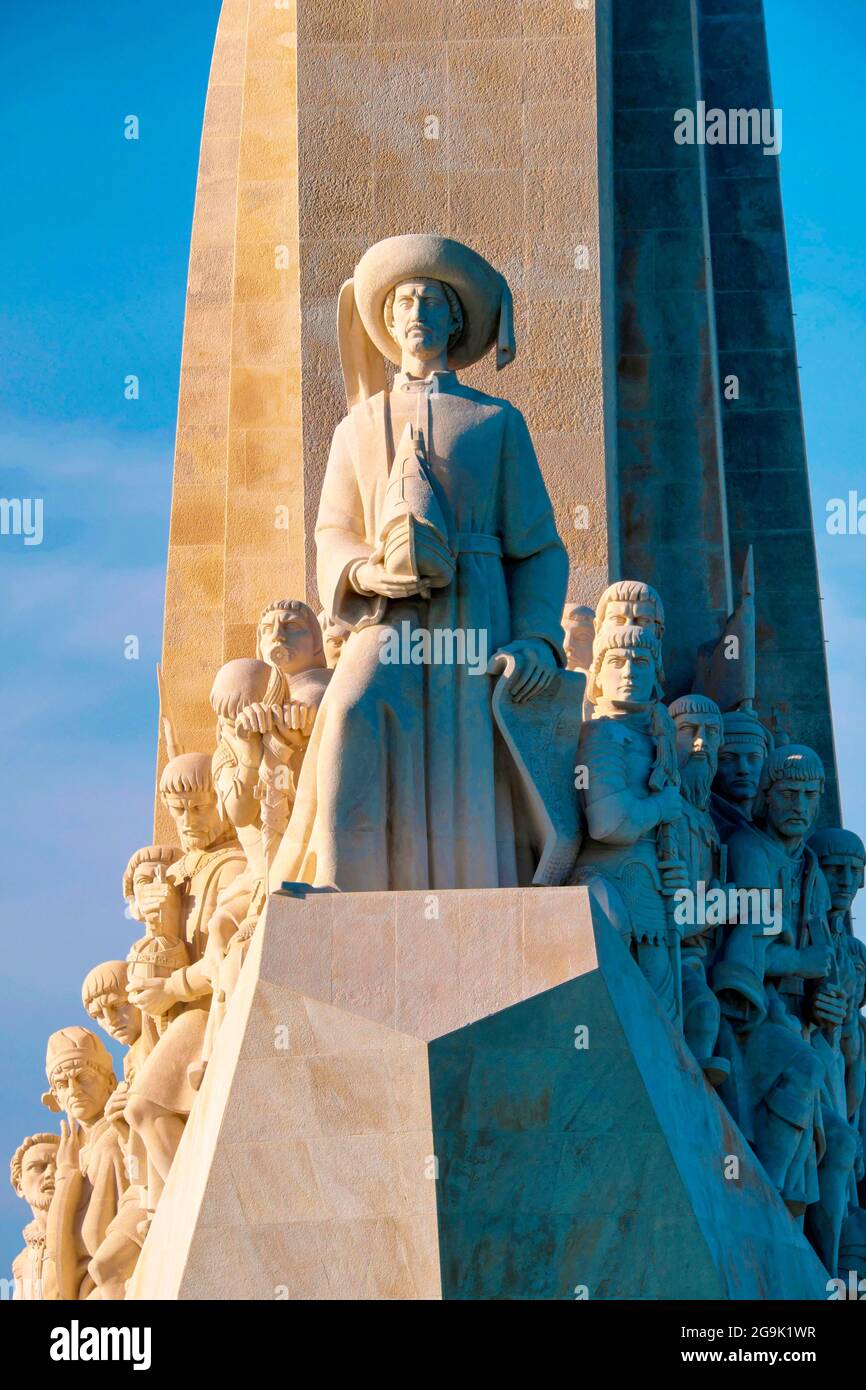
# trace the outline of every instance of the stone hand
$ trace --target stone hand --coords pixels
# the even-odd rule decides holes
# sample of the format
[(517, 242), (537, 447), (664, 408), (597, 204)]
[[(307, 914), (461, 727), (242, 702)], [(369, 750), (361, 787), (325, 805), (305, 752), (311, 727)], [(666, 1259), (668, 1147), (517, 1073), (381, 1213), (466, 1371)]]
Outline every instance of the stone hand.
[(844, 1022), (847, 1011), (847, 1004), (846, 997), (842, 991), (831, 986), (824, 986), (817, 990), (812, 1001), (812, 1018), (818, 1024), (831, 1027), (841, 1026)]
[(555, 656), (549, 645), (541, 639), (524, 639), (513, 642), (499, 650), (505, 653), (509, 653), (514, 657), (515, 667), (508, 683), (509, 695), (514, 702), (521, 703), (534, 698), (549, 686), (558, 668)]
[(133, 1005), (149, 1015), (155, 1017), (167, 1012), (177, 1001), (168, 988), (170, 981), (157, 978), (153, 978), (138, 983), (135, 987), (128, 990), (128, 998)]
[(56, 1166), (56, 1180), (67, 1179), (80, 1171), (79, 1160), (80, 1151), (83, 1145), (84, 1133), (78, 1122), (61, 1120), (60, 1125), (61, 1136), (57, 1151)]
[(114, 1122), (124, 1133), (128, 1131), (128, 1127), (124, 1119), (124, 1111), (128, 1098), (128, 1086), (127, 1082), (121, 1082), (106, 1102), (103, 1115), (106, 1120)]
[(316, 708), (294, 700), (284, 705), (275, 707), (273, 711), (273, 731), (281, 741), (291, 747), (303, 747), (309, 739), (315, 718)]
[(831, 949), (828, 945), (820, 944), (812, 944), (801, 949), (798, 954), (798, 965), (796, 973), (804, 978), (821, 979), (828, 975), (831, 965)]
[(391, 599), (407, 598), (421, 592), (421, 584), (416, 576), (399, 576), (389, 573), (381, 562), (366, 561), (356, 568), (352, 575), (352, 583), (358, 592), (364, 594), (375, 594)]
[(659, 865), (663, 888), (666, 894), (671, 895), (679, 890), (687, 889), (691, 887), (687, 866), (683, 860), (679, 859), (663, 861)]
[(682, 801), (679, 790), (676, 786), (668, 785), (655, 795), (655, 803), (659, 813), (659, 822), (667, 824), (679, 819), (683, 812)]
[(259, 704), (255, 704), (246, 707), (239, 713), (232, 728), (224, 724), (221, 732), (223, 737), (235, 755), (241, 768), (257, 768), (260, 762), (262, 745), (259, 727), (260, 721), (268, 725), (269, 709)]
[(178, 935), (181, 901), (180, 894), (174, 885), (164, 881), (156, 880), (140, 889), (140, 906), (145, 921), (150, 925), (158, 925), (167, 935)]
[(277, 707), (265, 705), (259, 702), (254, 702), (242, 709), (237, 716), (235, 723), (235, 731), (238, 739), (248, 743), (254, 742), (256, 736), (265, 734), (273, 730)]

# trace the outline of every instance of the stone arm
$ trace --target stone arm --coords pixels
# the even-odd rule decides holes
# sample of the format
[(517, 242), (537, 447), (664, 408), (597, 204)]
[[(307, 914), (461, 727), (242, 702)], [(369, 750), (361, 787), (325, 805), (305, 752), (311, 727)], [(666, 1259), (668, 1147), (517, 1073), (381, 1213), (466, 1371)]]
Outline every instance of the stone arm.
[[(712, 988), (719, 998), (723, 1013), (744, 1026), (753, 1027), (766, 1016), (768, 1003), (764, 982), (766, 970), (765, 961), (768, 939), (763, 933), (762, 924), (746, 920), (735, 923), (726, 934), (720, 954), (712, 973)], [(768, 859), (763, 847), (749, 828), (734, 833), (728, 843), (728, 881), (743, 889), (771, 889), (772, 876)]]
[[(226, 925), (228, 918), (218, 899), (229, 897), (228, 891), (236, 879), (247, 873), (246, 866), (238, 860), (230, 860), (222, 868), (212, 889), (216, 895), (216, 905), (205, 927), (205, 948), (201, 958), (190, 965), (174, 971), (166, 982), (165, 995), (172, 1002), (191, 1002), (205, 997), (212, 992), (215, 951), (221, 955), (220, 947), (224, 947), (231, 932)], [(211, 924), (219, 941), (214, 948), (209, 950)]]
[(663, 792), (651, 792), (641, 796), (629, 785), (628, 770), (629, 749), (617, 721), (609, 719), (600, 719), (583, 724), (578, 747), (578, 763), (587, 768), (586, 787), (582, 793), (588, 829), (592, 839), (616, 845), (632, 845), (659, 825), (672, 799)]
[(53, 1263), (58, 1299), (77, 1302), (87, 1270), (88, 1258), (78, 1239), (79, 1218), (81, 1205), (85, 1197), (85, 1179), (79, 1168), (62, 1172), (58, 1170), (55, 1188), (47, 1216), (46, 1249)]
[(569, 569), (568, 556), (557, 531), (551, 504), (526, 423), (520, 411), (509, 406), (504, 429), (501, 480), (502, 511), (500, 525), (511, 613), (511, 641), (538, 639), (548, 642), (561, 666), (565, 666), (562, 642), (561, 614), (567, 592)]

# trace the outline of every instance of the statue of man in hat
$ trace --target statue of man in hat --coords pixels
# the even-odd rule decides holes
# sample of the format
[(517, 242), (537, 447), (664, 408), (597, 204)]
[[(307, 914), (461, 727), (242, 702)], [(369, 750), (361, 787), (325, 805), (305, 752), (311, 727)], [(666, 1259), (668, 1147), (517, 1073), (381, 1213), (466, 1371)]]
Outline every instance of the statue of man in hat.
[(72, 1301), (90, 1297), (97, 1282), (89, 1266), (115, 1216), (128, 1183), (121, 1140), (114, 1125), (104, 1115), (105, 1106), (117, 1084), (110, 1055), (98, 1036), (86, 1028), (74, 1026), (55, 1031), (49, 1038), (46, 1055), (46, 1074), (50, 1088), (41, 1099), (53, 1113), (65, 1111), (57, 1153), (55, 1187), (47, 1218), (47, 1253), (55, 1270), (59, 1298)]
[[(479, 254), (446, 237), (417, 235), (389, 238), (367, 251), (340, 296), (338, 333), (349, 411), (335, 432), (321, 495), (316, 532), (319, 595), (326, 613), (349, 632), (315, 724), (288, 829), (275, 859), (271, 883), (292, 880), (351, 891), (505, 886), (531, 882), (534, 853), (507, 752), (495, 729), (487, 659), (504, 650), (516, 658), (509, 691), (518, 702), (540, 694), (563, 664), (561, 620), (569, 568), (525, 421), (515, 406), (462, 384), (455, 371), (481, 359), (496, 342), (499, 368), (514, 357), (509, 287)], [(383, 358), (398, 366), (392, 387), (387, 384)]]
[(758, 794), (765, 765), (773, 746), (773, 737), (750, 708), (731, 710), (723, 715), (723, 734), (711, 801), (711, 810), (722, 840), (727, 841), (735, 830), (751, 823), (753, 808)]

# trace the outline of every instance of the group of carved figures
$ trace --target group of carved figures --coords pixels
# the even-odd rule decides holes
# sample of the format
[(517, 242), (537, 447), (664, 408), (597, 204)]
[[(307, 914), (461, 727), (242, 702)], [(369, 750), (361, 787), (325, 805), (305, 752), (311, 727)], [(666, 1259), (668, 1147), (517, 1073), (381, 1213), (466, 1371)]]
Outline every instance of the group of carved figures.
[[(297, 599), (274, 602), (259, 619), (257, 656), (229, 661), (216, 675), (210, 697), (216, 721), (216, 752), (171, 752), (158, 786), (180, 843), (144, 846), (131, 856), (122, 881), (130, 916), (145, 928), (125, 959), (101, 963), (83, 981), (83, 1004), (92, 1020), (126, 1050), (121, 1081), (97, 1032), (75, 1025), (51, 1034), (47, 1048), (48, 1109), (65, 1113), (59, 1133), (25, 1138), (12, 1159), (12, 1183), (34, 1213), (15, 1270), (17, 1297), (123, 1299), (202, 1082), (268, 892), (287, 882), (338, 891), (513, 887), (533, 883), (540, 857), (526, 795), (493, 714), (493, 677), (453, 661), (382, 660), (383, 639), (434, 631), (482, 633), (492, 656), (506, 655), (512, 707), (554, 710), (557, 700), (584, 702), (575, 765), (575, 862), (556, 881), (584, 884), (620, 934), (660, 1003), (830, 1272), (866, 1269), (864, 1129), (866, 950), (851, 930), (850, 908), (863, 879), (865, 847), (849, 830), (816, 830), (825, 772), (813, 750), (775, 738), (744, 698), (723, 709), (703, 693), (663, 703), (663, 606), (650, 585), (625, 580), (608, 587), (595, 610), (564, 606), (569, 567), (525, 422), (512, 404), (462, 385), (455, 372), (496, 346), (498, 367), (514, 357), (507, 284), (476, 252), (441, 237), (407, 235), (371, 247), (340, 295), (340, 346), (349, 410), (333, 437), (316, 530), (321, 617)], [(400, 368), (389, 385), (382, 358)]]

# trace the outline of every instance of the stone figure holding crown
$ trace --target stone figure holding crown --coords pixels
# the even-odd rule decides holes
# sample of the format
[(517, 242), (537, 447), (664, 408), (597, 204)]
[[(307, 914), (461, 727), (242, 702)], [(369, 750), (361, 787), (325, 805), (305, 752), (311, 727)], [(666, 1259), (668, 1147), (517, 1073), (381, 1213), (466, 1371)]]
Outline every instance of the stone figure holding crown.
[[(516, 657), (510, 692), (517, 701), (541, 694), (563, 663), (561, 619), (569, 568), (526, 424), (515, 406), (461, 384), (454, 369), (474, 364), (496, 344), (498, 368), (514, 357), (510, 292), (502, 276), (469, 247), (435, 235), (391, 237), (368, 250), (339, 296), (339, 338), (349, 411), (335, 432), (321, 495), (316, 531), (318, 587), (325, 611), (349, 633), (318, 715), (288, 829), (274, 860), (272, 887), (288, 879), (347, 891), (507, 886), (531, 882), (534, 860), (510, 760), (493, 724), (491, 678), (457, 661), (383, 663), (383, 640), (419, 630), (482, 637), (490, 657), (505, 649)], [(383, 358), (400, 368), (389, 388)]]

